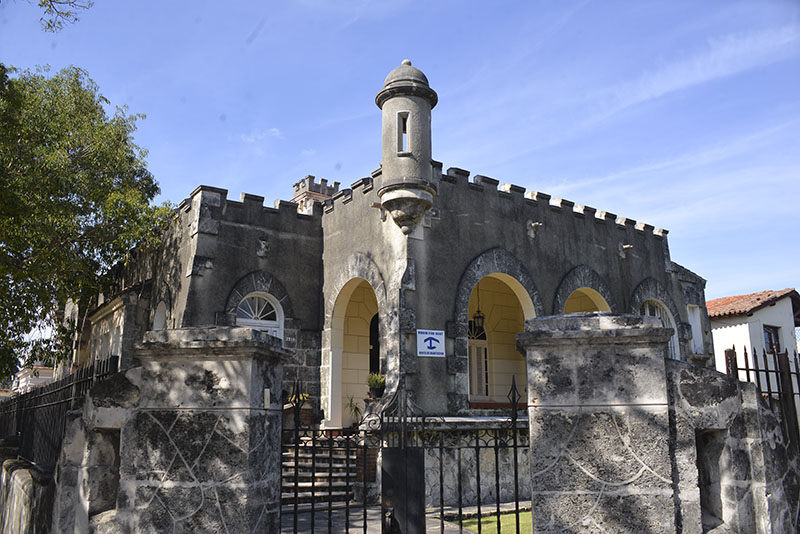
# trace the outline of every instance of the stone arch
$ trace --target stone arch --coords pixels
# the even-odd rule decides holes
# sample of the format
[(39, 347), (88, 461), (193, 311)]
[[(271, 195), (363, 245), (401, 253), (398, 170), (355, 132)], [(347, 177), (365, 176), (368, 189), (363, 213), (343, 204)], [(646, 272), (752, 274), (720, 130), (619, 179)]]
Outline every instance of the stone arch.
[(383, 367), (387, 380), (385, 399), (396, 389), (399, 379), (399, 322), (396, 307), (389, 305), (385, 281), (379, 268), (368, 255), (357, 253), (350, 256), (343, 267), (337, 271), (337, 276), (326, 290), (320, 374), (321, 382), (321, 405), (325, 415), (324, 426), (335, 428), (342, 422), (341, 403), (341, 350), (336, 339), (341, 335), (343, 315), (349, 300), (357, 286), (364, 281), (371, 287), (377, 302), (379, 320), (378, 325)]
[(641, 281), (634, 290), (631, 296), (629, 312), (638, 315), (644, 302), (651, 299), (659, 300), (671, 313), (677, 324), (681, 318), (677, 306), (671, 296), (661, 284), (653, 278), (649, 277)]
[(238, 280), (234, 285), (227, 298), (225, 308), (225, 313), (229, 316), (235, 316), (237, 307), (244, 297), (255, 292), (262, 292), (273, 296), (279, 303), (283, 311), (284, 321), (294, 317), (292, 306), (288, 293), (283, 285), (278, 279), (267, 272), (262, 270), (257, 270), (247, 274)]
[(520, 286), (508, 284), (518, 297), (522, 296), (518, 292), (523, 289), (527, 299), (519, 298), (527, 318), (544, 315), (544, 309), (540, 296), (532, 277), (526, 268), (515, 256), (505, 249), (493, 248), (482, 253), (471, 261), (461, 276), (456, 293), (453, 316), (456, 323), (466, 328), (468, 319), (467, 314), (467, 308), (472, 290), (479, 280), (489, 275), (497, 274), (506, 275), (516, 281)]
[(641, 314), (641, 309), (644, 303), (648, 300), (657, 300), (667, 309), (672, 316), (675, 327), (678, 344), (678, 358), (684, 351), (685, 344), (689, 342), (691, 330), (690, 326), (684, 324), (681, 320), (681, 316), (678, 308), (674, 300), (664, 286), (654, 278), (648, 277), (641, 281), (631, 294), (629, 312), (637, 315)]
[(589, 288), (596, 292), (603, 298), (610, 308), (612, 313), (618, 313), (618, 307), (611, 291), (608, 285), (602, 277), (594, 270), (586, 265), (582, 264), (575, 267), (566, 274), (562, 279), (556, 292), (553, 305), (553, 315), (562, 314), (568, 298), (577, 290), (583, 288)]
[[(349, 257), (343, 268), (338, 270), (338, 276), (332, 282), (326, 296), (324, 328), (329, 328), (331, 324), (332, 314), (338, 297), (342, 290), (352, 279), (359, 278), (366, 280), (370, 285), (375, 293), (378, 302), (379, 312), (387, 309), (387, 296), (386, 285), (379, 268), (369, 256), (361, 253), (355, 253)], [(382, 322), (384, 317), (380, 316)]]
[(453, 314), (453, 329), (449, 329), (448, 336), (455, 338), (453, 352), (447, 356), (447, 370), (456, 376), (457, 389), (449, 395), (451, 412), (463, 411), (469, 407), (468, 389), (469, 371), (468, 358), (468, 309), (470, 296), (477, 283), (485, 277), (492, 276), (502, 280), (516, 296), (522, 308), (525, 319), (544, 315), (544, 308), (537, 288), (527, 268), (510, 252), (501, 248), (493, 248), (482, 253), (473, 259), (463, 272), (456, 291)]

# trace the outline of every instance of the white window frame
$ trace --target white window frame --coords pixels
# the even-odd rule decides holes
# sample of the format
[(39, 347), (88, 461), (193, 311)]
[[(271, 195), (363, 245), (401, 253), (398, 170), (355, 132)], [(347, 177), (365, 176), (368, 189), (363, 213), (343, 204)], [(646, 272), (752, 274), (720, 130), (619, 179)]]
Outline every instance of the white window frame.
[[(255, 330), (264, 331), (277, 338), (283, 339), (284, 321), (284, 317), (282, 308), (276, 298), (269, 294), (264, 292), (251, 292), (242, 299), (237, 306), (236, 311), (236, 322), (237, 326), (243, 326), (251, 328)], [(240, 307), (249, 299), (263, 299), (272, 306), (276, 313), (276, 320), (267, 320), (257, 319), (250, 317), (240, 317), (240, 311), (245, 314), (252, 315), (249, 308), (245, 309)]]
[(468, 339), (469, 359), (469, 399), (475, 401), (487, 401), (491, 399), (490, 375), (488, 341), (481, 339)]
[(702, 321), (701, 317), (700, 306), (694, 305), (687, 305), (687, 311), (692, 333), (692, 350), (694, 354), (704, 354), (703, 341)]

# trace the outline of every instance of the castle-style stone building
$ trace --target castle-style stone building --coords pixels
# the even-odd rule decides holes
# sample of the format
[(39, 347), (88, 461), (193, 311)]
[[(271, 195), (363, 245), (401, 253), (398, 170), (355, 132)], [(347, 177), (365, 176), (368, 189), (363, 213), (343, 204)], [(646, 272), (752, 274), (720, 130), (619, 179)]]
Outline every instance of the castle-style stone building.
[[(179, 207), (160, 254), (138, 260), (118, 273), (116, 293), (90, 312), (74, 356), (77, 364), (119, 355), (122, 372), (112, 387), (93, 393), (80, 425), (67, 432), (89, 449), (110, 427), (118, 437), (107, 446), (117, 452), (118, 520), (130, 526), (179, 524), (170, 511), (185, 509), (185, 500), (152, 501), (147, 484), (168, 492), (175, 451), (219, 457), (219, 485), (255, 472), (246, 492), (250, 533), (279, 520), (280, 393), (299, 381), (308, 397), (313, 422), (324, 430), (351, 427), (364, 407), (369, 372), (386, 374), (386, 400), (402, 386), (419, 412), (464, 425), (509, 413), (508, 393), (513, 382), (526, 390), (530, 455), (520, 456), (521, 489), (534, 509), (534, 532), (711, 532), (791, 532), (797, 522), (797, 443), (786, 443), (777, 418), (754, 387), (712, 370), (713, 350), (702, 279), (670, 258), (666, 230), (454, 167), (446, 169), (432, 158), (431, 119), (438, 97), (424, 74), (407, 60), (390, 72), (374, 101), (382, 113), (382, 151), (379, 169), (345, 187), (309, 176), (295, 184), (292, 199), (266, 208), (263, 197), (247, 194), (230, 201), (224, 189), (200, 185)], [(452, 499), (450, 489), (461, 486), (440, 452), (425, 459), (439, 475), (425, 474), (426, 499)], [(247, 429), (240, 441), (260, 446), (257, 463), (246, 445), (239, 446), (241, 468), (227, 460), (232, 440), (216, 437), (224, 426)], [(57, 507), (63, 524), (77, 524), (92, 506), (67, 499)], [(76, 444), (62, 450), (62, 464), (84, 469), (87, 456)], [(199, 459), (179, 473), (203, 495), (204, 482), (192, 473)], [(198, 453), (191, 432), (208, 433), (210, 446)], [(240, 516), (238, 500), (230, 499), (231, 518)], [(369, 406), (379, 413), (386, 401)], [(223, 403), (232, 415), (220, 416)]]
[[(145, 275), (119, 283), (130, 287), (93, 312), (80, 359), (122, 355), (123, 366), (135, 364), (132, 345), (145, 331), (211, 325), (241, 325), (264, 330), (282, 339), (295, 356), (285, 372), (285, 384), (299, 378), (313, 397), (325, 427), (348, 426), (354, 421), (346, 408), (349, 398), (362, 403), (368, 371), (386, 373), (389, 392), (403, 374), (419, 405), (430, 414), (468, 413), (505, 403), (512, 376), (525, 385), (524, 359), (514, 344), (526, 320), (552, 314), (595, 311), (654, 315), (673, 332), (667, 357), (704, 364), (712, 353), (704, 295), (704, 280), (671, 260), (667, 243), (667, 231), (589, 207), (451, 167), (445, 171), (431, 156), (431, 112), (439, 98), (422, 72), (406, 61), (388, 75), (375, 100), (382, 113), (382, 155), (379, 169), (345, 187), (309, 176), (295, 184), (292, 199), (266, 208), (260, 195), (243, 194), (237, 202), (227, 198), (227, 190), (202, 185), (179, 205), (176, 224), (162, 256)], [(417, 356), (417, 329), (444, 331), (444, 357)]]

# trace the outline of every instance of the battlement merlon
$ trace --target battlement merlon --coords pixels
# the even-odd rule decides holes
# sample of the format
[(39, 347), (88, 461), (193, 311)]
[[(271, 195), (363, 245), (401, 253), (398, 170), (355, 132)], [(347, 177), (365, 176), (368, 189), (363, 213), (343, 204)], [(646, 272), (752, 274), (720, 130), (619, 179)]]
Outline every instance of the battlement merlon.
[(294, 190), (293, 199), (305, 193), (315, 193), (327, 197), (333, 197), (339, 190), (340, 183), (337, 181), (329, 185), (327, 179), (323, 178), (320, 179), (319, 183), (316, 182), (316, 177), (312, 175), (308, 175), (294, 184), (293, 187)]
[[(482, 175), (471, 176), (470, 171), (456, 167), (449, 167), (445, 174), (441, 173), (442, 166), (441, 162), (431, 161), (437, 174), (434, 184), (441, 182), (452, 184), (458, 187), (466, 187), (478, 193), (496, 195), (503, 199), (523, 198), (528, 205), (538, 205), (549, 208), (552, 212), (593, 220), (599, 224), (606, 224), (622, 229), (629, 228), (641, 234), (650, 235), (660, 240), (666, 240), (668, 230), (628, 218), (609, 212), (561, 198), (555, 198), (548, 194), (534, 190), (527, 190), (521, 186), (509, 183), (502, 183), (498, 180)], [(339, 190), (339, 182), (335, 183), (336, 192), (329, 197), (314, 194), (314, 199), (323, 206), (323, 213), (329, 213), (339, 204), (347, 204), (352, 198), (352, 193), (360, 188), (363, 194), (371, 190), (374, 180), (382, 176), (382, 169), (380, 168), (372, 172), (370, 177), (360, 179), (353, 183), (351, 187)], [(307, 180), (314, 184), (314, 176), (307, 176), (304, 180), (295, 184), (295, 192), (302, 188)], [(307, 193), (307, 198), (314, 193)], [(297, 193), (296, 198), (303, 193)]]
[(580, 218), (592, 217), (597, 223), (615, 225), (619, 228), (623, 229), (627, 228), (634, 229), (640, 233), (651, 235), (658, 239), (666, 240), (668, 231), (645, 223), (624, 217), (619, 217), (615, 214), (584, 205), (562, 198), (555, 198), (548, 194), (533, 190), (527, 190), (523, 187), (508, 183), (502, 183), (498, 180), (481, 175), (471, 175), (470, 171), (456, 167), (449, 167), (445, 174), (440, 175), (441, 182), (452, 184), (457, 187), (465, 187), (477, 193), (496, 195), (500, 198), (509, 199), (523, 197), (528, 204), (546, 206), (553, 212), (568, 214)]

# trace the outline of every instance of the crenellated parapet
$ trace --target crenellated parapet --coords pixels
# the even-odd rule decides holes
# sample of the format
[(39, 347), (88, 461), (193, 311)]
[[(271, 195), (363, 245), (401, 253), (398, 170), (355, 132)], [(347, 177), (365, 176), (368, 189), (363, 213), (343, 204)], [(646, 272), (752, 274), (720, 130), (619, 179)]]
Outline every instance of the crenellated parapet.
[(321, 178), (318, 183), (314, 175), (308, 175), (293, 185), (294, 193), (293, 192), (292, 202), (296, 203), (298, 212), (306, 214), (312, 214), (315, 204), (323, 204), (329, 199), (335, 196), (339, 191), (340, 183), (337, 181), (332, 184), (328, 183), (327, 179)]
[[(552, 213), (561, 214), (565, 217), (572, 217), (580, 219), (589, 219), (599, 224), (626, 230), (634, 230), (638, 233), (651, 236), (658, 239), (663, 239), (668, 234), (667, 230), (645, 223), (604, 211), (566, 199), (553, 197), (549, 194), (534, 190), (530, 190), (518, 185), (507, 183), (502, 183), (498, 180), (480, 174), (470, 177), (470, 171), (455, 167), (450, 167), (441, 177), (440, 182), (444, 184), (450, 184), (455, 187), (455, 193), (459, 190), (468, 190), (474, 193), (480, 193), (487, 200), (491, 197), (507, 201), (524, 203), (528, 207), (538, 210), (545, 209)], [(445, 194), (445, 190), (441, 189), (439, 194)]]
[(327, 179), (321, 178), (319, 182), (316, 182), (316, 177), (312, 175), (308, 175), (293, 185), (294, 193), (293, 199), (297, 197), (297, 196), (307, 192), (314, 193), (325, 196), (333, 196), (337, 192), (340, 185), (338, 181), (329, 184)]
[[(566, 218), (590, 220), (599, 225), (626, 231), (634, 231), (637, 235), (646, 236), (661, 240), (667, 237), (668, 230), (586, 205), (535, 190), (528, 190), (524, 187), (479, 174), (471, 175), (470, 171), (456, 167), (449, 167), (445, 173), (441, 173), (441, 163), (433, 161), (437, 176), (433, 183), (435, 190), (445, 192), (448, 187), (456, 187), (448, 192), (456, 193), (461, 190), (467, 190), (482, 196), (474, 200), (486, 202), (491, 198), (512, 203), (519, 202), (531, 210), (531, 216), (541, 215), (540, 210), (545, 209), (551, 214), (557, 214)], [(382, 169), (377, 169), (372, 175), (355, 181), (348, 188), (342, 188), (337, 181), (330, 187), (324, 179), (319, 184), (310, 176), (295, 184), (295, 198), (304, 191), (317, 189), (331, 193), (327, 198), (320, 195), (323, 214), (330, 213), (339, 207), (351, 203), (354, 194), (365, 194), (374, 190), (376, 180), (382, 180)], [(539, 222), (532, 219), (531, 224)], [(466, 211), (469, 206), (462, 206)]]
[[(310, 213), (299, 213), (297, 203), (278, 199), (272, 206), (266, 205), (263, 196), (243, 192), (237, 200), (228, 198), (228, 190), (200, 185), (179, 207), (180, 219), (176, 227), (177, 235), (174, 260), (163, 268), (172, 289), (170, 314), (178, 327), (224, 324), (226, 300), (235, 281), (248, 273), (265, 272), (298, 291), (291, 300), (300, 301), (300, 293), (309, 294), (319, 290), (319, 260), (322, 250), (322, 204), (315, 202)], [(303, 320), (308, 324), (315, 324), (317, 311), (311, 306), (295, 309), (297, 316), (291, 320)], [(339, 187), (323, 184), (329, 191)], [(286, 333), (292, 329), (286, 325)]]
[(371, 177), (364, 177), (352, 183), (350, 187), (339, 190), (335, 195), (325, 201), (323, 212), (327, 214), (333, 211), (337, 206), (351, 203), (355, 194), (366, 194), (374, 189), (374, 179)]
[[(205, 186), (200, 186), (192, 192), (191, 196), (179, 205), (179, 211), (189, 217), (188, 223), (190, 236), (198, 234), (218, 235), (223, 224), (244, 224), (256, 227), (277, 229), (282, 225), (291, 224), (294, 228), (295, 224), (306, 225), (318, 224), (322, 212), (320, 204), (309, 213), (299, 212), (297, 203), (283, 200), (275, 200), (273, 207), (265, 206), (263, 196), (246, 193), (241, 194), (238, 201), (227, 199), (227, 189)], [(338, 189), (338, 182), (333, 186)]]

